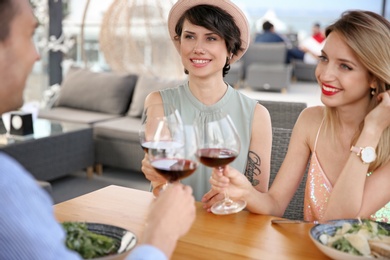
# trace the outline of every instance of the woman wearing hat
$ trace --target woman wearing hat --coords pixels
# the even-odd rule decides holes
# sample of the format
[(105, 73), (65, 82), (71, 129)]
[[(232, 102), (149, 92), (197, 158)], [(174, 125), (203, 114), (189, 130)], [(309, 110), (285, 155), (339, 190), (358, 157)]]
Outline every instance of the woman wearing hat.
[[(249, 27), (246, 17), (240, 9), (229, 0), (179, 0), (171, 9), (168, 19), (168, 27), (171, 38), (180, 55), (185, 72), (188, 76), (188, 81), (184, 84), (175, 88), (158, 91), (149, 94), (145, 101), (145, 107), (151, 104), (164, 102), (173, 104), (179, 111), (185, 124), (192, 124), (198, 116), (206, 118), (221, 110), (230, 115), (238, 131), (241, 142), (241, 151), (239, 155), (230, 165), (246, 176), (257, 190), (264, 192), (268, 190), (272, 136), (271, 122), (269, 113), (264, 107), (233, 88), (224, 81), (224, 77), (228, 72), (232, 64), (241, 58), (247, 49), (250, 40)], [(212, 169), (200, 164), (196, 172), (181, 181), (193, 188), (196, 200), (200, 201), (207, 192), (210, 199), (202, 201), (212, 203), (222, 199), (222, 194), (216, 196), (215, 192), (210, 190), (209, 180)], [(147, 178), (151, 181), (154, 187), (166, 182), (150, 165), (146, 156), (142, 163), (142, 170)]]

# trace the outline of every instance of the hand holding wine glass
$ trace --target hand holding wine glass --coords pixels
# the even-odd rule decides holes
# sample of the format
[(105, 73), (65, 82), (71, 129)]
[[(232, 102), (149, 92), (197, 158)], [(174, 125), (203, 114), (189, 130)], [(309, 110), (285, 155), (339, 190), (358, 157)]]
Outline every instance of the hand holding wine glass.
[[(182, 125), (182, 126), (174, 129), (170, 129), (171, 137), (170, 141), (166, 141), (162, 142), (154, 141), (149, 148), (149, 159), (152, 166), (156, 171), (167, 179), (168, 183), (176, 182), (192, 174), (197, 169), (198, 163), (196, 159), (196, 152), (197, 150), (195, 133), (192, 125)], [(157, 128), (155, 135), (156, 140), (158, 139), (164, 128), (164, 122), (160, 122), (161, 126)]]
[[(239, 153), (240, 149), (240, 139), (230, 116), (222, 112), (218, 112), (208, 117), (202, 119), (198, 118), (195, 123), (197, 136), (198, 146), (197, 157), (201, 163), (209, 167), (215, 167), (222, 172), (224, 166), (235, 160)], [(225, 196), (224, 200), (216, 202), (211, 208), (211, 211), (215, 214), (230, 214), (238, 212), (245, 208), (246, 202), (242, 200), (236, 201), (231, 200), (227, 192), (223, 192)]]
[[(160, 147), (165, 145), (169, 146), (175, 139), (180, 141), (182, 128), (182, 120), (177, 110), (171, 105), (167, 103), (160, 103), (158, 104), (153, 104), (145, 108), (142, 115), (142, 123), (139, 132), (140, 143), (144, 151), (148, 155), (149, 148), (155, 146), (158, 142)], [(157, 191), (163, 188), (166, 183), (166, 179), (155, 171), (151, 170), (147, 174), (144, 172), (146, 176), (155, 186), (153, 191), (156, 195)]]

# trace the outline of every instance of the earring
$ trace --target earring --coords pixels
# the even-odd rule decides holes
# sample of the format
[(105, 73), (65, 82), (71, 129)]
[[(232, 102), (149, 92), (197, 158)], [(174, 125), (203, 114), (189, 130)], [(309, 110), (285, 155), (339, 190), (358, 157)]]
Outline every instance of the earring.
[(376, 93), (376, 88), (371, 88), (371, 94), (373, 97)]

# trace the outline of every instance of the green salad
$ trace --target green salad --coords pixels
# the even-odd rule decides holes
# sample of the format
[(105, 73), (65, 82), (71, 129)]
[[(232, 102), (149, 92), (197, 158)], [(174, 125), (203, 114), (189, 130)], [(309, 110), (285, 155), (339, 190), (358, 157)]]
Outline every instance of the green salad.
[(62, 225), (66, 232), (66, 246), (71, 250), (78, 252), (82, 258), (86, 259), (90, 259), (105, 256), (111, 255), (117, 253), (119, 246), (113, 238), (103, 235), (92, 232), (87, 229), (87, 224), (78, 222), (63, 222)]
[(318, 238), (322, 244), (329, 246), (343, 252), (349, 253), (354, 255), (374, 257), (390, 257), (390, 232), (376, 222), (368, 220), (363, 220), (359, 223), (352, 223), (346, 222), (341, 226), (336, 228), (336, 231), (334, 235), (323, 234)]

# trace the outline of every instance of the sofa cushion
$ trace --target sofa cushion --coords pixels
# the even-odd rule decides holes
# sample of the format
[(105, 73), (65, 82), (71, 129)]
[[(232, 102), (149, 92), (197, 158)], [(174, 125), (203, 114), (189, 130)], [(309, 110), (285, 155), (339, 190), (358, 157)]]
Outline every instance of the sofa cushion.
[(144, 103), (145, 99), (149, 93), (166, 88), (176, 87), (184, 82), (184, 80), (179, 80), (165, 79), (157, 77), (146, 75), (140, 75), (137, 81), (133, 96), (132, 101), (129, 108), (128, 115), (134, 117), (141, 117), (143, 111)]
[(141, 126), (141, 121), (139, 118), (129, 117), (131, 116), (120, 117), (120, 118), (107, 121), (100, 122), (94, 125), (93, 131), (94, 133), (94, 137), (96, 138), (116, 140), (121, 140), (125, 142), (139, 142), (139, 130)]
[(70, 122), (90, 124), (96, 123), (96, 122), (108, 120), (120, 117), (119, 115), (115, 115), (111, 114), (96, 112), (64, 107), (55, 107), (49, 110), (40, 110), (38, 116), (39, 118), (43, 118), (53, 120)]
[(137, 79), (137, 75), (127, 74), (122, 74), (111, 72), (93, 72), (86, 69), (74, 68), (73, 66), (69, 71), (63, 81), (60, 94), (55, 106), (60, 106), (73, 108), (92, 111), (118, 115), (121, 114), (125, 114), (130, 103)]

